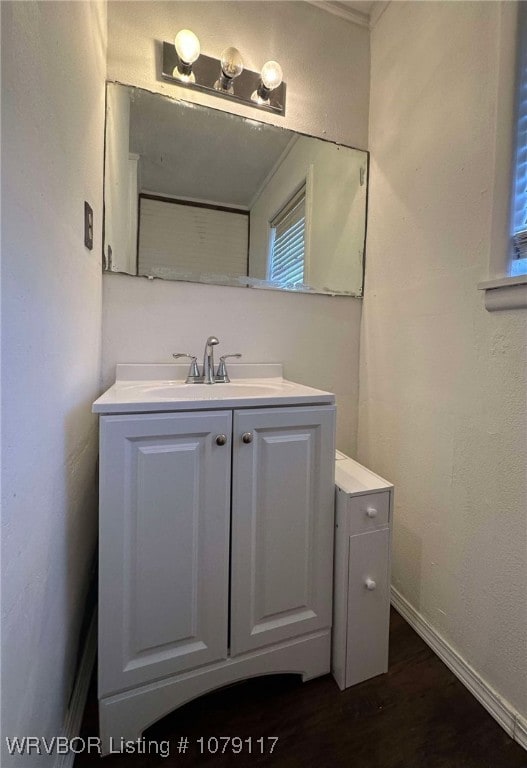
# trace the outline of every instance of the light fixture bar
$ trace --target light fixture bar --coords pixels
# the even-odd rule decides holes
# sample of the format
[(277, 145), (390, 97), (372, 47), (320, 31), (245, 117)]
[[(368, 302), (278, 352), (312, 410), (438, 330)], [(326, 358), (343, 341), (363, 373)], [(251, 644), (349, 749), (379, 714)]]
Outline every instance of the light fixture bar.
[(196, 82), (185, 82), (173, 76), (174, 69), (178, 66), (179, 60), (173, 43), (163, 42), (163, 56), (162, 79), (182, 87), (188, 88), (235, 101), (257, 109), (285, 116), (286, 85), (283, 81), (277, 88), (270, 92), (268, 103), (262, 104), (255, 102), (252, 98), (253, 94), (260, 88), (261, 84), (260, 74), (244, 69), (234, 83), (234, 93), (215, 89), (215, 84), (218, 80), (221, 66), (220, 60), (201, 54), (197, 60), (192, 64), (192, 71)]

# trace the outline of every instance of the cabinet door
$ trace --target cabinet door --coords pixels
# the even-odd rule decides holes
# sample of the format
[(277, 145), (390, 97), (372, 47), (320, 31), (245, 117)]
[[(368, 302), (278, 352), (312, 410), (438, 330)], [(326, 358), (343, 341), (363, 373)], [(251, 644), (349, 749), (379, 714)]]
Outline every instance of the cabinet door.
[(389, 616), (389, 544), (390, 530), (386, 528), (377, 531), (351, 536), (349, 540), (348, 601), (346, 660), (346, 687), (350, 686), (387, 671), (388, 666)]
[[(231, 654), (234, 655), (331, 626), (334, 499), (334, 430), (335, 408), (330, 406), (235, 411), (233, 425), (232, 585), (231, 590)], [(249, 434), (251, 442), (242, 442), (244, 433)]]
[[(206, 413), (105, 416), (101, 418), (99, 679), (100, 695), (104, 695), (227, 657), (230, 508), (231, 412), (210, 412)], [(220, 434), (227, 435), (226, 445), (218, 445), (215, 438)]]

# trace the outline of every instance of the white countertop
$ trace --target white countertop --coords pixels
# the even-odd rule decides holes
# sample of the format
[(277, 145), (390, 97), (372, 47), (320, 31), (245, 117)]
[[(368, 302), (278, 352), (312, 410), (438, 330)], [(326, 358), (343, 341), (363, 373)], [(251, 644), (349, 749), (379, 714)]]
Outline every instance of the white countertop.
[(108, 414), (212, 409), (296, 405), (335, 404), (334, 394), (283, 379), (281, 364), (231, 364), (228, 369), (231, 382), (227, 384), (184, 384), (188, 365), (174, 364), (119, 364), (116, 373), (116, 382), (94, 402), (92, 410), (97, 413)]
[(381, 477), (362, 465), (338, 451), (336, 451), (335, 472), (335, 483), (338, 488), (351, 495), (362, 495), (380, 491), (384, 491), (393, 488), (393, 484)]

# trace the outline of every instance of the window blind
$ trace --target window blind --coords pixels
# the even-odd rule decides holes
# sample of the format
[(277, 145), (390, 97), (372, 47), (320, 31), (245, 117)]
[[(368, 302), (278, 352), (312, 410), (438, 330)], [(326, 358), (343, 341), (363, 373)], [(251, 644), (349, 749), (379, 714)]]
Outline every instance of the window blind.
[(305, 250), (305, 199), (306, 189), (305, 184), (288, 202), (270, 223), (272, 233), (271, 246), (270, 271), (269, 280), (283, 287), (297, 287), (303, 284), (304, 280)]
[(248, 216), (240, 213), (142, 198), (141, 202), (138, 259), (138, 275), (169, 275), (176, 279), (200, 279), (208, 275), (217, 275), (236, 278), (247, 273), (248, 227)]
[(527, 15), (524, 8), (520, 8), (520, 27), (521, 41), (519, 47), (519, 54), (517, 108), (516, 149), (513, 195), (512, 228), (514, 251), (514, 257), (521, 259), (527, 258)]

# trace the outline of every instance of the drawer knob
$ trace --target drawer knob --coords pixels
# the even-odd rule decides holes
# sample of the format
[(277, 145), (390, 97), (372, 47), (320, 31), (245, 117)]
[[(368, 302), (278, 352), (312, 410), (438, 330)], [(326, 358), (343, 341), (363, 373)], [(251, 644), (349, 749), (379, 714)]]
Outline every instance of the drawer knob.
[(376, 582), (372, 579), (368, 577), (365, 581), (365, 588), (371, 591), (375, 589), (377, 585), (376, 586)]
[(221, 434), (216, 437), (216, 444), (219, 446), (223, 446), (227, 443), (227, 439), (226, 435), (222, 434)]
[(242, 436), (242, 441), (244, 444), (248, 444), (252, 442), (253, 438), (252, 433), (248, 432), (244, 432)]
[(366, 511), (366, 514), (368, 518), (375, 518), (377, 515), (377, 509), (372, 507), (368, 507)]

